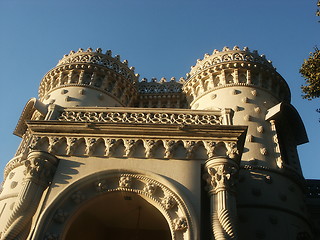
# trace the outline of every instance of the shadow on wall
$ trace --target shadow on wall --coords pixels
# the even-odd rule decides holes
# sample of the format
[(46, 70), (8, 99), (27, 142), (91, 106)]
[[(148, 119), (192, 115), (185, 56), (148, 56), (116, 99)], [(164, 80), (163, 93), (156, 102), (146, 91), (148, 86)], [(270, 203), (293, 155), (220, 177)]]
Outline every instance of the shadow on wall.
[(68, 184), (70, 179), (72, 179), (72, 175), (76, 175), (80, 172), (76, 169), (78, 168), (82, 165), (84, 165), (84, 164), (79, 162), (65, 159), (60, 158), (59, 166), (58, 167), (56, 171), (56, 174), (53, 181), (51, 188), (58, 187), (59, 187), (60, 184)]

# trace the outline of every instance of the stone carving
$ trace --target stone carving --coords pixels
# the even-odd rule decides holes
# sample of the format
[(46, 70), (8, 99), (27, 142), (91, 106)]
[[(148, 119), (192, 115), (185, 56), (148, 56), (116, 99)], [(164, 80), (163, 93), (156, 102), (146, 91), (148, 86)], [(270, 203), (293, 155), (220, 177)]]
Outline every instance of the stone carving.
[(257, 113), (260, 113), (261, 112), (261, 108), (259, 107), (254, 107), (254, 111)]
[(237, 179), (238, 171), (239, 167), (237, 163), (230, 159), (224, 158), (219, 159), (212, 159), (206, 162), (205, 169), (209, 174), (204, 176), (209, 184), (210, 188), (209, 192), (211, 196), (215, 195), (213, 203), (211, 207), (212, 221), (212, 226), (213, 232), (215, 239), (237, 239), (236, 227), (234, 221), (236, 218), (236, 211), (235, 213), (236, 206), (234, 194), (236, 189), (235, 186)]
[(124, 62), (125, 63), (121, 63), (117, 54), (114, 59), (113, 57), (112, 59), (111, 54), (103, 54), (99, 47), (94, 53), (89, 47), (87, 50), (88, 51), (84, 51), (70, 52), (70, 54), (64, 56), (64, 58), (59, 61), (58, 66), (60, 65), (74, 63), (89, 63), (103, 66), (108, 68), (114, 70), (124, 76), (126, 76), (131, 79), (135, 79), (133, 71), (131, 71), (128, 67), (128, 63), (126, 59)]
[(95, 183), (95, 188), (97, 192), (103, 192), (107, 190), (107, 185), (106, 180), (101, 180)]
[(13, 189), (17, 186), (18, 182), (14, 181), (12, 181), (10, 185), (10, 188)]
[(178, 82), (177, 82), (174, 80), (167, 82), (162, 78), (160, 81), (161, 82), (152, 82), (142, 81), (138, 83), (138, 92), (141, 94), (161, 94), (176, 93), (180, 93), (182, 90), (182, 83)]
[(187, 152), (187, 154), (186, 158), (188, 159), (192, 159), (194, 150), (196, 146), (197, 146), (195, 141), (184, 141), (183, 144), (184, 142), (184, 146)]
[(126, 139), (123, 141), (125, 148), (125, 157), (130, 157), (135, 149), (136, 144), (135, 146), (136, 141), (132, 139)]
[(164, 207), (167, 210), (171, 209), (177, 204), (175, 200), (172, 196), (168, 195), (162, 198), (161, 199), (161, 203)]
[(35, 150), (37, 145), (41, 138), (42, 137), (33, 137), (30, 144), (29, 143), (29, 147), (31, 150)]
[(49, 138), (49, 143), (48, 152), (53, 153), (55, 153), (56, 149), (55, 149), (57, 145), (61, 139), (62, 138), (56, 137), (51, 137), (53, 138)]
[(16, 204), (14, 205), (10, 216), (5, 224), (5, 227), (3, 233), (3, 239), (26, 239), (25, 233), (29, 232), (30, 224), (33, 217), (37, 209), (44, 190), (46, 189), (52, 180), (54, 174), (59, 160), (52, 155), (46, 152), (37, 151), (33, 151), (28, 154), (27, 158), (24, 162), (26, 168), (24, 172), (25, 176), (23, 183), (22, 182), (23, 187), (20, 191), (18, 195)]
[(78, 139), (74, 137), (70, 137), (72, 138), (67, 138), (67, 145), (66, 154), (68, 155), (72, 155), (74, 152), (77, 145), (77, 143)]
[(71, 195), (71, 198), (74, 203), (79, 204), (83, 202), (86, 198), (84, 194), (80, 191), (77, 191)]
[(284, 160), (283, 162), (282, 157), (278, 157), (276, 160), (276, 165), (277, 163), (278, 168), (280, 168), (280, 169), (284, 167)]
[(264, 127), (263, 126), (259, 126), (258, 125), (257, 130), (259, 133), (263, 133), (264, 131)]
[(164, 143), (165, 151), (165, 156), (163, 157), (167, 158), (171, 158), (173, 155), (173, 151), (175, 147), (176, 142), (172, 140), (167, 140), (162, 143)]
[(268, 150), (265, 148), (260, 148), (260, 153), (263, 155), (267, 155), (268, 154)]
[(251, 92), (253, 96), (257, 96), (257, 91), (256, 90), (252, 90)]
[(119, 180), (119, 187), (122, 188), (129, 188), (131, 187), (132, 179), (130, 176), (121, 176)]
[(187, 125), (191, 124), (198, 125), (221, 125), (222, 123), (220, 117), (216, 115), (188, 113), (188, 114), (181, 113), (179, 114), (175, 113), (155, 112), (141, 112), (139, 113), (126, 111), (120, 112), (108, 112), (78, 111), (63, 111), (58, 119), (60, 121), (85, 122), (94, 122), (117, 123), (149, 123), (160, 124), (158, 123), (167, 124), (183, 124)]
[[(95, 88), (104, 93), (110, 93), (119, 100), (126, 106), (130, 106), (137, 96), (137, 89), (135, 85), (138, 80), (139, 75), (134, 73), (134, 68), (127, 65), (128, 61), (120, 62), (118, 58), (107, 54), (104, 54), (100, 52), (85, 51), (83, 52), (70, 53), (63, 58), (56, 67), (47, 73), (42, 80), (39, 89), (39, 97), (42, 99), (49, 95), (48, 93), (62, 86), (72, 85), (75, 86), (88, 86)], [(65, 95), (65, 101), (71, 101), (70, 97)], [(125, 98), (120, 97), (126, 94)], [(125, 84), (126, 88), (123, 87)]]
[(147, 193), (152, 195), (155, 191), (156, 191), (157, 187), (154, 183), (146, 183), (146, 184), (143, 189), (143, 191)]
[(94, 147), (94, 146), (97, 141), (97, 139), (95, 138), (85, 138), (86, 145), (85, 154), (89, 156), (92, 156), (93, 155)]
[(10, 179), (12, 179), (14, 177), (15, 173), (16, 172), (11, 172), (8, 177)]
[(28, 158), (26, 159), (24, 163), (26, 168), (24, 172), (26, 180), (27, 179), (31, 179), (45, 185), (48, 185), (51, 180), (56, 169), (56, 162), (58, 161), (48, 161), (48, 160), (44, 158), (46, 157), (45, 153), (31, 152)]
[(67, 218), (70, 215), (62, 209), (58, 209), (55, 214), (53, 218), (53, 220), (57, 223), (64, 223)]
[(114, 147), (116, 143), (116, 140), (114, 139), (104, 139), (105, 145), (106, 146), (105, 151), (105, 155), (107, 156), (111, 156), (114, 150)]
[[(143, 175), (129, 172), (110, 172), (110, 174), (104, 172), (92, 177), (88, 177), (85, 181), (78, 186), (76, 194), (85, 195), (89, 201), (97, 196), (97, 192), (92, 189), (93, 185), (97, 191), (103, 191), (103, 195), (107, 194), (122, 193), (126, 196), (128, 192), (131, 195), (135, 194), (144, 198), (164, 215), (165, 219), (168, 221), (168, 225), (172, 234), (172, 239), (181, 239), (183, 233), (183, 239), (188, 239), (193, 240), (197, 239), (196, 235), (193, 230), (195, 229), (190, 213), (190, 209), (178, 194), (160, 182)], [(35, 239), (50, 239), (57, 236), (48, 233), (62, 232), (66, 222), (68, 221), (67, 217), (72, 216), (79, 208), (79, 206), (75, 204), (73, 199), (67, 198), (57, 204), (53, 213), (54, 218), (50, 221), (43, 221), (39, 227), (47, 230), (47, 235), (41, 231), (36, 233)], [(131, 182), (137, 183), (127, 188)], [(63, 209), (68, 209), (68, 213), (64, 212)], [(108, 188), (106, 188), (106, 183), (108, 183)], [(122, 188), (118, 186), (122, 184)], [(97, 178), (102, 180), (97, 180)]]
[(237, 158), (238, 158), (239, 154), (239, 152), (237, 144), (234, 142), (228, 142), (227, 144), (226, 142), (227, 153), (226, 153), (228, 157), (232, 159)]
[(217, 96), (217, 94), (211, 94), (211, 99), (214, 100)]
[(235, 166), (227, 164), (223, 164), (219, 165), (213, 166), (207, 169), (210, 176), (209, 180), (210, 185), (215, 193), (222, 190), (226, 190), (234, 192), (235, 190), (236, 177), (235, 176), (238, 172)]
[(212, 141), (206, 141), (205, 140), (204, 145), (207, 151), (208, 158), (209, 158), (213, 157), (215, 153), (214, 151), (217, 144), (216, 142)]
[(177, 231), (182, 231), (187, 229), (188, 227), (188, 225), (186, 219), (184, 217), (180, 217), (178, 218), (177, 218), (173, 220), (174, 230)]
[(248, 103), (249, 99), (247, 97), (243, 97), (245, 98), (242, 98), (242, 102), (244, 103)]
[[(183, 146), (186, 154), (180, 157), (187, 159), (191, 159), (195, 157), (194, 153), (196, 152), (198, 148), (203, 146), (206, 150), (208, 158), (216, 156), (216, 147), (220, 146), (218, 153), (221, 156), (228, 156), (232, 158), (237, 157), (238, 152), (237, 145), (229, 142), (219, 142), (204, 140), (197, 140), (197, 141), (185, 139), (167, 140), (169, 139), (145, 139), (119, 138), (87, 137), (83, 138), (75, 137), (51, 137), (42, 137), (40, 142), (50, 141), (55, 142), (55, 151), (59, 151), (59, 155), (67, 155), (69, 156), (81, 154), (85, 156), (90, 156), (94, 155), (97, 147), (99, 147), (98, 151), (100, 157), (100, 154), (104, 156), (110, 157), (114, 156), (115, 152), (119, 145), (123, 144), (124, 148), (123, 157), (137, 157), (135, 151), (137, 146), (143, 145), (146, 158), (153, 158), (156, 149), (164, 147), (164, 155), (156, 157), (173, 158), (175, 155), (176, 150), (179, 145)], [(20, 159), (10, 161), (5, 169), (5, 175), (9, 174), (9, 165), (13, 165), (13, 161), (17, 164), (13, 166), (18, 166)], [(187, 127), (183, 125), (178, 128), (184, 129)], [(78, 149), (81, 145), (82, 150)]]
[(147, 158), (152, 158), (154, 156), (154, 152), (155, 148), (157, 145), (155, 140), (146, 140), (144, 141), (143, 141), (145, 149), (145, 154)]

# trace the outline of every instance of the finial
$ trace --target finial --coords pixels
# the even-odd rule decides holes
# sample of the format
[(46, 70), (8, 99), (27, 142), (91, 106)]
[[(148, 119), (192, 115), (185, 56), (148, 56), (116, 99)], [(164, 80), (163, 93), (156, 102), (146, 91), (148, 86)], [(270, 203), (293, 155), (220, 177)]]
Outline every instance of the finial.
[(222, 50), (223, 52), (226, 51), (230, 51), (229, 47), (225, 46), (225, 48), (224, 46)]
[(83, 49), (81, 48), (79, 48), (77, 52), (83, 52)]
[(152, 77), (151, 80), (153, 82), (157, 82), (157, 78), (156, 77)]
[(181, 77), (180, 76), (179, 83), (185, 83), (185, 78)]
[(72, 49), (69, 54), (70, 55), (74, 54), (75, 53)]
[(142, 78), (141, 82), (147, 82), (147, 78)]
[(236, 44), (233, 49), (234, 50), (240, 50), (240, 49)]
[(160, 80), (161, 83), (166, 82), (166, 78), (164, 77), (163, 76)]
[(219, 50), (215, 49), (213, 50), (213, 54), (215, 54), (219, 53)]
[(246, 45), (243, 49), (243, 51), (249, 51), (249, 49)]
[(106, 53), (106, 55), (111, 56), (112, 56), (112, 51), (111, 50), (107, 50)]
[(134, 72), (135, 71), (135, 67), (131, 66), (129, 69)]
[(170, 81), (173, 82), (177, 81), (176, 80), (176, 78), (175, 77), (171, 77)]
[(115, 55), (115, 60), (116, 58), (119, 62), (120, 60), (120, 55)]
[(205, 53), (204, 56), (204, 58), (206, 58), (210, 56), (208, 53)]
[(124, 60), (123, 63), (124, 64), (127, 66), (128, 66), (128, 60)]
[(92, 48), (89, 47), (87, 50), (87, 52), (92, 52)]
[(101, 48), (97, 48), (96, 51), (96, 53), (101, 53), (102, 51), (102, 49)]

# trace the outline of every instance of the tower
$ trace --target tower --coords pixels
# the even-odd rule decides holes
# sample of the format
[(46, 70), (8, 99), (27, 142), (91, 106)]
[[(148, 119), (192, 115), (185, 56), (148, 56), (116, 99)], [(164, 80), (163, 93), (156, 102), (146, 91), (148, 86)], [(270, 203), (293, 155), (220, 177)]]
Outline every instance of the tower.
[(290, 92), (288, 85), (264, 55), (259, 55), (257, 51), (250, 52), (248, 48), (240, 49), (236, 46), (232, 50), (226, 47), (220, 52), (215, 50), (211, 56), (207, 54), (192, 67), (187, 80), (183, 87), (189, 101), (191, 109), (202, 109), (207, 110), (225, 108), (231, 108), (234, 112), (232, 120), (234, 125), (243, 125), (248, 126), (248, 130), (240, 167), (239, 185), (237, 190), (237, 204), (239, 216), (239, 228), (241, 239), (295, 239), (298, 234), (303, 235), (308, 232), (309, 226), (307, 210), (305, 204), (305, 185), (296, 149), (297, 145), (304, 143), (308, 141), (303, 124), (297, 112), (290, 103)]
[(297, 112), (290, 103), (290, 91), (285, 81), (266, 58), (255, 51), (235, 47), (231, 50), (225, 47), (221, 52), (215, 50), (212, 55), (207, 54), (192, 67), (186, 78), (167, 80), (163, 78), (159, 81), (155, 78), (150, 82), (145, 79), (139, 82), (133, 67), (128, 68), (128, 61), (120, 62), (120, 56), (112, 56), (111, 51), (103, 53), (101, 49), (72, 51), (61, 59), (56, 66), (45, 75), (40, 83), (38, 99), (32, 98), (25, 106), (14, 133), (23, 138), (14, 158), (5, 166), (3, 190), (0, 196), (0, 229), (1, 239), (131, 239), (174, 239), (178, 240), (195, 239), (310, 239), (313, 234), (305, 200), (306, 189), (296, 149), (297, 145), (308, 141), (303, 124)]

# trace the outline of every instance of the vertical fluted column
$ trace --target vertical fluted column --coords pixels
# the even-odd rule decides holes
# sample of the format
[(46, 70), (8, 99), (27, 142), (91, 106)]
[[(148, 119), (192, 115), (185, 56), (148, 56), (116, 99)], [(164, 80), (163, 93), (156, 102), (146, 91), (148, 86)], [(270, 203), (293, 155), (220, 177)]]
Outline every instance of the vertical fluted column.
[(212, 227), (214, 238), (216, 240), (221, 240), (238, 239), (237, 235), (236, 226), (236, 221), (237, 217), (236, 210), (235, 185), (237, 178), (239, 166), (237, 162), (227, 157), (214, 157), (210, 159), (205, 163), (206, 180), (209, 184), (209, 194), (211, 198), (211, 207)]
[(17, 239), (22, 240), (26, 239), (32, 219), (39, 205), (42, 195), (44, 191), (48, 186), (52, 180), (58, 163), (58, 159), (54, 156), (46, 152), (38, 151), (34, 151), (29, 153), (26, 161), (25, 162), (26, 169), (25, 172), (25, 176), (23, 186), (18, 195), (18, 199), (12, 212), (6, 224), (2, 238), (6, 240), (13, 239)]

